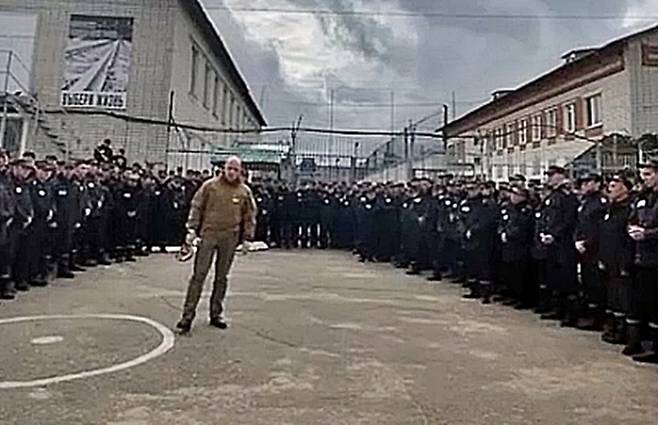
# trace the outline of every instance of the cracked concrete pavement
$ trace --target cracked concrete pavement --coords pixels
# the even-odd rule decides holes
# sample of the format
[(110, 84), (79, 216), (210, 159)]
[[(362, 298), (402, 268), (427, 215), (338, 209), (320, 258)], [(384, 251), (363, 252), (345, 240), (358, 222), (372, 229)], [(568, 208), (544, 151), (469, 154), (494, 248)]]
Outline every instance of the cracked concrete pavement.
[[(281, 252), (271, 251), (238, 258), (232, 273), (227, 316), (231, 326), (225, 333), (206, 326), (208, 293), (204, 297), (191, 337), (176, 337), (173, 348), (132, 367), (59, 383), (21, 388), (2, 388), (2, 382), (24, 382), (110, 368), (150, 354), (164, 342), (163, 332), (148, 323), (102, 318), (52, 318), (104, 314), (143, 317), (171, 327), (178, 318), (191, 265), (176, 263), (171, 256), (153, 256), (135, 264), (95, 269), (70, 282), (59, 281), (21, 296), (18, 301), (0, 304), (0, 424), (105, 424), (109, 425), (292, 424), (445, 424), (456, 425), (507, 424), (650, 425), (658, 423), (658, 368), (638, 366), (618, 354), (618, 348), (601, 343), (597, 334), (561, 329), (556, 324), (541, 322), (530, 313), (460, 300), (460, 288), (454, 285), (429, 283), (383, 265), (361, 265), (346, 253), (309, 251)], [(36, 320), (6, 323), (7, 319), (50, 315)]]

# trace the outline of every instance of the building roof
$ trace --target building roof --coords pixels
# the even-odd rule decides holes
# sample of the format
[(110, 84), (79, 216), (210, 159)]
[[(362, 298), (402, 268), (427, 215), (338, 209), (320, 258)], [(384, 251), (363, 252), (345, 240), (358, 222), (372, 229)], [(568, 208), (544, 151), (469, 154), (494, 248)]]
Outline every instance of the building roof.
[[(658, 31), (658, 24), (646, 29), (614, 40), (598, 48), (579, 49), (573, 50), (565, 55), (565, 57), (574, 52), (583, 54), (579, 58), (569, 61), (541, 76), (523, 85), (503, 96), (497, 98), (469, 112), (439, 129), (447, 134), (460, 133), (459, 129), (465, 127), (476, 127), (481, 125), (484, 118), (498, 110), (503, 110), (513, 104), (517, 103), (520, 99), (538, 89), (545, 83), (561, 78), (565, 75), (577, 69), (600, 65), (602, 57), (615, 53), (628, 44), (651, 33)], [(473, 126), (468, 126), (468, 122), (473, 122)]]
[(199, 25), (199, 28), (208, 41), (215, 55), (225, 63), (230, 77), (233, 83), (238, 89), (239, 94), (243, 96), (248, 108), (256, 118), (261, 126), (266, 126), (267, 123), (263, 114), (255, 100), (247, 84), (216, 28), (209, 17), (205, 9), (199, 0), (180, 0), (179, 2), (183, 7)]

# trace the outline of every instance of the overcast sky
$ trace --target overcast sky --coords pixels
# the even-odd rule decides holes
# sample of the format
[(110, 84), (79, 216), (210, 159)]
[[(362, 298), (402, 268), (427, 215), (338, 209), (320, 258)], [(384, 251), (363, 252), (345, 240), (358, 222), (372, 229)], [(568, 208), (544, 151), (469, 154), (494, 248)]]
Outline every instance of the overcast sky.
[[(431, 103), (450, 103), (452, 91), (456, 93), (458, 115), (489, 98), (493, 90), (515, 87), (560, 64), (562, 54), (574, 48), (601, 45), (612, 39), (658, 23), (631, 18), (637, 16), (658, 15), (658, 0), (282, 0), (203, 0), (218, 28), (264, 111), (270, 125), (288, 125), (299, 114), (304, 114), (306, 125), (329, 127), (329, 94), (331, 87), (336, 90), (336, 127), (389, 129), (391, 120), (390, 93), (394, 91), (396, 129), (409, 119), (417, 119), (440, 110)], [(497, 19), (465, 19), (375, 15), (323, 15), (244, 11), (239, 8), (268, 8), (344, 10), (392, 12), (518, 15), (599, 15), (619, 16), (619, 20)], [(436, 128), (441, 122), (438, 117), (426, 125)]]

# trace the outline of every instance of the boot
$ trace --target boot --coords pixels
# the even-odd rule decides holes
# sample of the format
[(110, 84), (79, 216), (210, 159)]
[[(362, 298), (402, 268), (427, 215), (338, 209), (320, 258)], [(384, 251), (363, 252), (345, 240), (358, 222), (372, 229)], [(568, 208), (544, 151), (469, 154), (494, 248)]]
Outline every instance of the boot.
[(22, 292), (27, 292), (30, 290), (30, 286), (24, 281), (18, 281), (20, 282), (16, 282), (15, 287), (16, 290)]
[(617, 327), (616, 319), (613, 312), (606, 312), (606, 316), (605, 320), (603, 324), (603, 332), (601, 336), (602, 341), (607, 342), (611, 344), (616, 332), (616, 325)]
[(59, 264), (56, 277), (58, 278), (67, 279), (73, 279), (75, 276), (75, 274), (71, 272), (70, 268), (68, 266), (67, 262), (65, 262)]
[(658, 324), (650, 324), (651, 332), (651, 336), (652, 340), (651, 347), (648, 352), (634, 356), (633, 355), (633, 360), (640, 363), (649, 364), (658, 364)]
[(643, 353), (644, 351), (642, 345), (641, 332), (641, 328), (639, 323), (627, 323), (627, 339), (626, 346), (621, 353), (626, 356), (635, 356)]
[(434, 271), (432, 275), (426, 279), (431, 282), (438, 282), (442, 281), (442, 277), (440, 272), (438, 271)]
[(462, 299), (479, 299), (482, 297), (481, 286), (477, 283), (479, 282), (470, 282), (470, 292), (467, 294), (463, 295)]
[(99, 265), (108, 266), (112, 264), (110, 259), (107, 253), (103, 253), (99, 255), (98, 263)]
[(48, 285), (48, 281), (46, 275), (44, 274), (39, 274), (34, 280), (30, 282), (30, 285), (34, 287), (44, 287)]
[(574, 295), (570, 295), (563, 299), (560, 303), (560, 311), (562, 318), (560, 325), (562, 327), (571, 327), (575, 328), (577, 323), (579, 319), (582, 315), (581, 303), (578, 297)]
[(539, 302), (537, 306), (534, 310), (535, 313), (542, 315), (547, 314), (553, 312), (553, 302), (552, 304), (553, 299), (549, 291), (545, 288), (540, 288), (539, 293)]
[(69, 265), (69, 270), (73, 272), (85, 272), (86, 270), (86, 269), (75, 263), (73, 263)]
[(491, 299), (492, 291), (493, 287), (491, 282), (485, 282), (487, 283), (480, 284), (480, 293), (482, 300), (482, 304), (487, 305), (491, 304)]
[(17, 292), (12, 281), (6, 281), (5, 280), (4, 285), (0, 285), (2, 289), (0, 293), (0, 299), (5, 300), (14, 300), (16, 297)]
[(624, 315), (615, 316), (615, 328), (613, 334), (613, 338), (609, 342), (616, 345), (624, 345), (626, 342), (626, 319)]
[(603, 330), (603, 325), (606, 320), (606, 317), (604, 313), (595, 309), (589, 309), (585, 317), (581, 317), (577, 320), (576, 327), (577, 329), (587, 331), (599, 332)]

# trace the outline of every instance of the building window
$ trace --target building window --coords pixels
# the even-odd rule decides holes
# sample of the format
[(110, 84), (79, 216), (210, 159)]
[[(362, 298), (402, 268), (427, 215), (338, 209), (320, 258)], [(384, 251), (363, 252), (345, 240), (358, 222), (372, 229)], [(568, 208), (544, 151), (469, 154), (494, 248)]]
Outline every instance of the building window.
[(209, 107), (209, 103), (210, 97), (211, 87), (213, 80), (213, 75), (214, 73), (210, 64), (206, 62), (205, 70), (205, 74), (203, 92), (203, 106), (207, 108)]
[(198, 78), (199, 56), (200, 56), (199, 49), (193, 44), (192, 49), (191, 65), (190, 88), (190, 93), (196, 97), (197, 92)]
[(513, 138), (515, 130), (515, 124), (511, 123), (507, 124), (506, 128), (505, 137), (505, 145), (507, 148), (511, 148), (514, 146), (513, 142)]
[(551, 138), (557, 136), (557, 109), (550, 109), (546, 114), (546, 131), (547, 137)]
[(592, 96), (586, 99), (587, 111), (587, 126), (590, 127), (596, 126), (602, 123), (601, 105), (602, 97), (599, 93), (598, 95)]
[(520, 145), (526, 145), (527, 143), (528, 127), (528, 119), (524, 119), (520, 121), (520, 122), (518, 134), (518, 140)]
[(543, 122), (541, 113), (532, 117), (532, 122), (531, 120), (532, 126), (531, 132), (532, 134), (532, 140), (533, 142), (537, 142), (541, 141), (542, 137), (542, 130), (543, 130), (542, 126)]
[(503, 178), (503, 165), (497, 165), (496, 168), (496, 174), (497, 178)]
[(215, 117), (218, 117), (218, 111), (220, 103), (220, 95), (221, 91), (220, 90), (220, 83), (219, 78), (216, 74), (214, 77), (213, 104), (212, 107), (212, 112)]
[(576, 129), (576, 106), (574, 102), (564, 107), (565, 115), (564, 130), (568, 133), (573, 133)]
[(222, 98), (223, 102), (222, 103), (222, 121), (223, 125), (230, 125), (229, 116), (230, 118), (230, 93), (228, 87), (224, 84)]
[(504, 149), (504, 145), (503, 130), (502, 128), (498, 128), (494, 130), (494, 137), (496, 148), (497, 150), (501, 150)]

